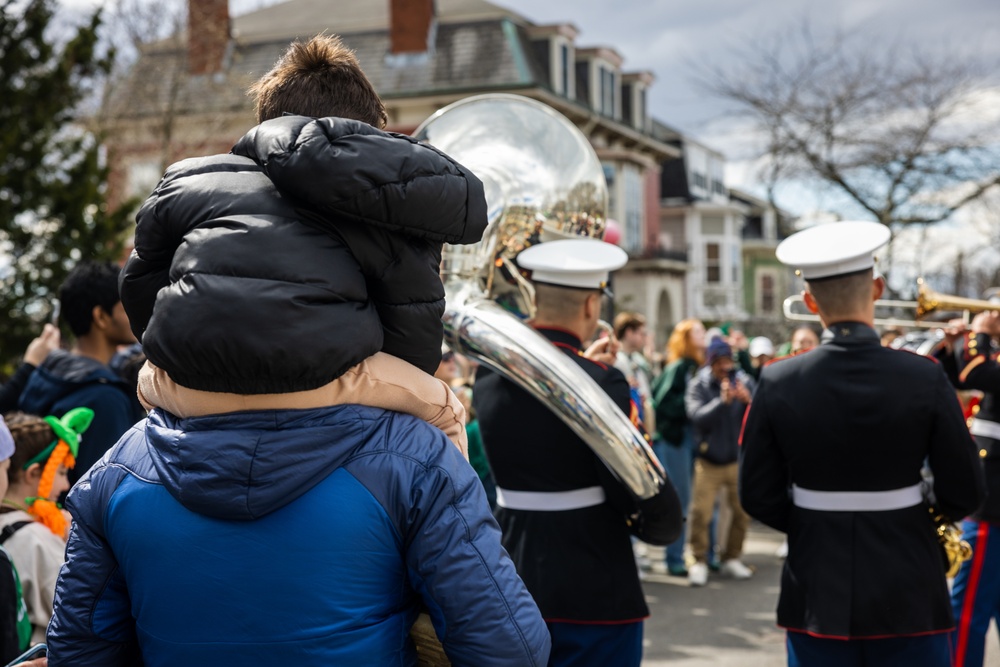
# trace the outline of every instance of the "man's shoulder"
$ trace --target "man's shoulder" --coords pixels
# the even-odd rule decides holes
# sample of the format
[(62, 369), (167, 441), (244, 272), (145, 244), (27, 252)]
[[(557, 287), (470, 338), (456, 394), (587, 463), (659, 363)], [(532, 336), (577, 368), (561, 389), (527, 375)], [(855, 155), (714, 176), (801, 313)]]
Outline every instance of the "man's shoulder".
[(370, 424), (371, 428), (359, 453), (368, 453), (379, 452), (409, 456), (422, 461), (428, 461), (440, 456), (439, 450), (458, 449), (448, 438), (441, 429), (414, 415), (380, 408), (358, 405), (345, 405), (344, 408), (355, 411), (359, 419), (366, 421)]
[(594, 379), (599, 383), (610, 382), (608, 383), (623, 382), (627, 382), (625, 373), (615, 365), (609, 365), (603, 362), (591, 359), (585, 356), (580, 352), (571, 352), (567, 350), (566, 353), (571, 359)]

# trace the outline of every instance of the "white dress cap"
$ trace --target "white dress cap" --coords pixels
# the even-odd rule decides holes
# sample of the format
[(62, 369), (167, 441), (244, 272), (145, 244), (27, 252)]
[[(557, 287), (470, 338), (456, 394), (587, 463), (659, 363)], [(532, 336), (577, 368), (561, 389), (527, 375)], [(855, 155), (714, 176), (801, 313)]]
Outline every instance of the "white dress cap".
[(586, 238), (550, 241), (531, 246), (520, 253), (517, 257), (517, 262), (520, 268), (532, 270), (531, 281), (559, 286), (599, 290), (605, 288), (608, 282), (609, 272), (620, 268), (626, 264), (628, 259), (626, 252), (617, 246), (600, 240)]
[(781, 262), (800, 271), (804, 280), (815, 280), (849, 274), (873, 268), (875, 251), (889, 242), (891, 233), (887, 226), (875, 222), (861, 221), (844, 221), (822, 224), (797, 232), (780, 243), (776, 249), (776, 257)]

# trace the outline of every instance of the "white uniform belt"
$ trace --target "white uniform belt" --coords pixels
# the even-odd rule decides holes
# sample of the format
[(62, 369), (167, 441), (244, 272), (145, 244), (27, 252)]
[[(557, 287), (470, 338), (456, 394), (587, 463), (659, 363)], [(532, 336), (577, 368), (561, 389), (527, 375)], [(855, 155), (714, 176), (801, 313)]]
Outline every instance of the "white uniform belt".
[(922, 485), (918, 483), (912, 486), (888, 491), (864, 492), (836, 492), (809, 490), (793, 485), (792, 490), (792, 497), (794, 505), (805, 509), (825, 511), (884, 511), (900, 509), (917, 505), (923, 502)]
[(970, 428), (970, 434), (982, 437), (988, 437), (993, 439), (1000, 440), (1000, 423), (993, 422), (980, 419), (973, 419)]
[(558, 492), (537, 492), (515, 491), (497, 488), (497, 505), (504, 508), (518, 510), (545, 511), (564, 511), (584, 508), (602, 504), (606, 499), (604, 489), (600, 486), (593, 486), (574, 490)]

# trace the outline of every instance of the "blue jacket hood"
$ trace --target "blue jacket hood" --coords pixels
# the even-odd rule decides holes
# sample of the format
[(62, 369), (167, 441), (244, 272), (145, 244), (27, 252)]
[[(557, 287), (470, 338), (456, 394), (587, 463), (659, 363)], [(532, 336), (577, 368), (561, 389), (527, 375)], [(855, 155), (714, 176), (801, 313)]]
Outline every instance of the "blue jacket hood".
[(356, 405), (306, 410), (247, 412), (182, 419), (158, 409), (151, 412), (145, 426), (147, 446), (159, 479), (176, 500), (193, 512), (227, 520), (253, 520), (269, 514), (303, 495), (339, 467), (364, 442), (367, 425), (385, 411)]
[(43, 416), (53, 413), (53, 406), (66, 396), (92, 384), (116, 384), (124, 391), (128, 391), (125, 382), (105, 365), (93, 359), (73, 354), (63, 350), (56, 350), (49, 354), (43, 363), (31, 376), (19, 400), (19, 408), (23, 411)]

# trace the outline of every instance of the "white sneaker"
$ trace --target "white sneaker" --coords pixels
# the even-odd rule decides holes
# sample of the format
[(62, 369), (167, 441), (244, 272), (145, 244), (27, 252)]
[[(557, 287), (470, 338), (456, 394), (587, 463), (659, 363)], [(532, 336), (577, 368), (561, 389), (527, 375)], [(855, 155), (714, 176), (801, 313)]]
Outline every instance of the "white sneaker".
[(707, 585), (708, 573), (708, 569), (707, 564), (701, 562), (697, 562), (690, 566), (688, 573), (688, 578), (690, 585), (699, 587)]
[(787, 539), (785, 539), (781, 546), (777, 550), (775, 555), (779, 558), (787, 558), (788, 554), (789, 544)]
[(728, 577), (741, 580), (751, 578), (753, 574), (752, 570), (740, 561), (736, 559), (731, 559), (722, 563), (720, 570), (721, 574)]

